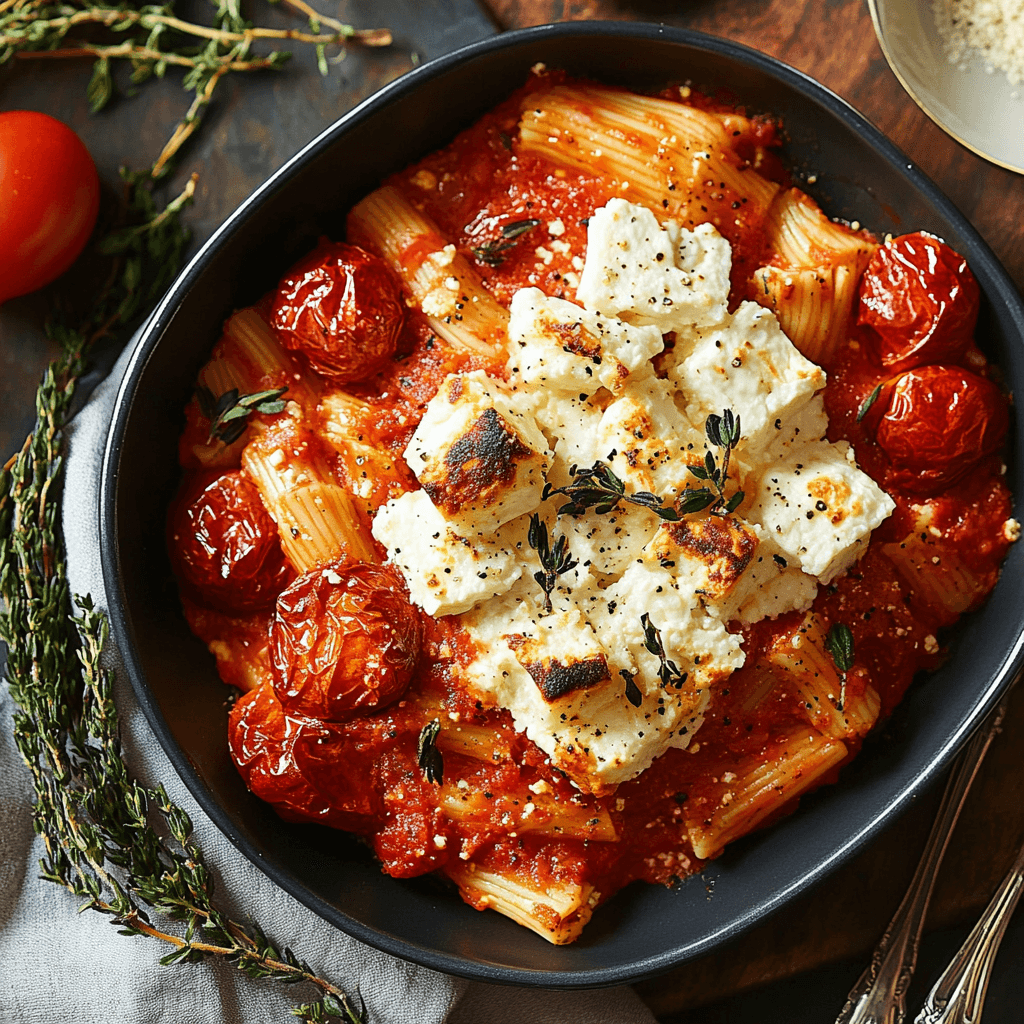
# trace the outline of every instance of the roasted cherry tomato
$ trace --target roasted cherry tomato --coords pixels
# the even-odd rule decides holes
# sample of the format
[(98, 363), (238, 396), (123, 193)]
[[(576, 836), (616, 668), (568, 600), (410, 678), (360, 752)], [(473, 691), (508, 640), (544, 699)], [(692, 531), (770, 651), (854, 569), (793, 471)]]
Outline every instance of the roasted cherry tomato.
[(883, 366), (895, 369), (908, 369), (926, 364), (959, 363), (971, 341), (979, 309), (979, 287), (965, 259), (940, 240), (922, 232), (898, 237), (875, 251), (862, 278), (858, 322), (873, 327), (880, 339), (879, 355)]
[(258, 797), (272, 804), (281, 816), (288, 820), (316, 822), (349, 831), (364, 831), (378, 811), (378, 802), (367, 772), (346, 756), (344, 740), (324, 723), (286, 713), (270, 686), (262, 686), (239, 698), (230, 715), (228, 736), (231, 755), (248, 788)]
[(314, 252), (294, 267), (279, 284), (272, 306), (271, 324), (284, 347), (303, 352), (315, 370), (339, 384), (363, 380), (384, 368), (394, 353), (405, 315), (399, 279), (381, 259), (356, 246), (323, 241)]
[(314, 716), (325, 721), (345, 721), (360, 712), (382, 708), (403, 694), (411, 678), (422, 640), (422, 625), (417, 611), (409, 602), (403, 578), (395, 569), (366, 563), (347, 565), (342, 560), (306, 572), (279, 596), (271, 632), (271, 651), (275, 689), (283, 705), (291, 712)]
[(50, 282), (70, 267), (88, 241), (98, 215), (100, 190), (96, 169), (86, 148), (73, 130), (46, 114), (28, 111), (0, 112), (0, 302), (35, 290)]
[(878, 427), (877, 440), (894, 467), (894, 482), (912, 492), (932, 493), (953, 483), (1003, 444), (1008, 426), (1007, 401), (993, 383), (958, 367), (927, 366), (904, 373), (894, 386), (889, 406)]
[(170, 548), (176, 561), (179, 576), (202, 600), (216, 608), (239, 613), (270, 607), (294, 574), (284, 559), (276, 525), (265, 508), (256, 487), (238, 470), (215, 478), (197, 493), (189, 494), (175, 511), (172, 518)]

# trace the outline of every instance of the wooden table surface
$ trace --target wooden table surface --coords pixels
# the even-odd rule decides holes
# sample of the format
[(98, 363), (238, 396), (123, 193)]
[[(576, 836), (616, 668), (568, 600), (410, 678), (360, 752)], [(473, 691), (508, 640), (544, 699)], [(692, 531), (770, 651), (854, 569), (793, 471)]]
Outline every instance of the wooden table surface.
[[(517, 28), (550, 21), (591, 18), (660, 21), (732, 39), (771, 54), (824, 83), (871, 120), (947, 193), (985, 238), (1020, 289), (1024, 290), (1024, 178), (984, 162), (943, 134), (906, 95), (883, 60), (864, 0), (691, 0), (672, 4), (650, 0), (489, 0), (490, 13), (501, 28)], [(396, 44), (389, 52), (352, 53), (328, 80), (318, 78), (310, 54), (297, 54), (295, 66), (277, 77), (228, 84), (203, 129), (204, 141), (181, 161), (181, 178), (198, 162), (204, 174), (191, 220), (198, 242), (207, 237), (228, 212), (292, 152), (350, 106), (421, 59), (493, 30), (466, 2), (455, 5), (425, 0), (345, 0), (320, 6), (362, 26), (381, 23), (396, 28)], [(935, 808), (934, 793), (824, 885), (716, 954), (640, 986), (640, 993), (659, 1016), (670, 1019), (694, 1006), (836, 960), (866, 956), (898, 903), (911, 875)], [(1024, 802), (1018, 798), (1024, 736), (1024, 695), (1016, 701), (980, 775), (951, 846), (935, 894), (929, 925), (937, 927), (971, 919), (984, 905), (1024, 838)], [(0, 69), (0, 110), (23, 106), (50, 111), (77, 127), (96, 157), (107, 190), (114, 188), (117, 161), (132, 152), (138, 165), (152, 159), (183, 108), (183, 98), (165, 82), (97, 118), (89, 118), (84, 98), (89, 67), (20, 62), (16, 68)], [(41, 332), (46, 296), (13, 300), (0, 313), (0, 447), (13, 451), (31, 424), (31, 400), (39, 373), (52, 353)], [(289, 106), (287, 131), (262, 118), (288, 91), (300, 90), (301, 104)], [(284, 24), (289, 16), (258, 6), (251, 16)]]

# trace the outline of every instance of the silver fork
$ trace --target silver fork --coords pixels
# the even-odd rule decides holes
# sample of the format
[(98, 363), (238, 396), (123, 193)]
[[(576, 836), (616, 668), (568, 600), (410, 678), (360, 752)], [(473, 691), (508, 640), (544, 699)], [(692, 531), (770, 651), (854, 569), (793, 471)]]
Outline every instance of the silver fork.
[(850, 992), (835, 1024), (902, 1024), (906, 1015), (906, 994), (916, 963), (920, 937), (935, 880), (949, 840), (970, 787), (1005, 714), (1007, 697), (1004, 697), (958, 756), (946, 787), (938, 813), (913, 879), (904, 898), (878, 944), (867, 967)]
[(999, 947), (1014, 910), (1024, 890), (1024, 847), (1022, 847), (1013, 865), (966, 941), (931, 990), (913, 1024), (979, 1024), (989, 981)]

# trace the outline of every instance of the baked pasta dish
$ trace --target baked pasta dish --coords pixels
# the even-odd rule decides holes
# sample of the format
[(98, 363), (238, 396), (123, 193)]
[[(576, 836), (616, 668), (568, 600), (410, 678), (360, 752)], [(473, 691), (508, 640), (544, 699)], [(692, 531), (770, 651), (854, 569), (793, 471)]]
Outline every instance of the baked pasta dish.
[(229, 750), (249, 789), (289, 821), (317, 823), (361, 836), (393, 877), (440, 872), (473, 907), (500, 911), (555, 943), (574, 941), (599, 904), (633, 880), (676, 885), (739, 837), (791, 811), (800, 795), (835, 778), (918, 673), (942, 663), (945, 629), (985, 598), (1018, 531), (1002, 474), (1009, 401), (973, 338), (980, 293), (967, 263), (940, 239), (920, 232), (884, 239), (830, 219), (790, 180), (778, 155), (780, 126), (682, 87), (645, 97), (537, 69), (524, 88), (443, 149), (393, 177), (349, 211), (346, 239), (322, 239), (257, 306), (235, 312), (201, 373), (179, 446), (185, 478), (169, 519), (169, 542), (187, 619), (239, 695), (230, 712)]

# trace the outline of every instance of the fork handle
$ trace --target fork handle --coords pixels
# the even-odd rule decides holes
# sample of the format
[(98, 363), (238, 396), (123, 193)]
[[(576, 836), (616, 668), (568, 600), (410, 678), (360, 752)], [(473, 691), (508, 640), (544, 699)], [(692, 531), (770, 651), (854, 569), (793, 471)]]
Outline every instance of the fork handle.
[(1024, 846), (1012, 867), (964, 944), (931, 990), (921, 1011), (915, 1019), (915, 1024), (977, 1024), (980, 1018), (993, 965), (1006, 928), (1024, 889)]
[(835, 1024), (902, 1024), (906, 1014), (906, 992), (916, 964), (920, 936), (938, 870), (968, 791), (1005, 713), (1006, 701), (1005, 697), (992, 712), (957, 758), (946, 787), (936, 819), (908, 891), (874, 951), (871, 961), (850, 992)]

